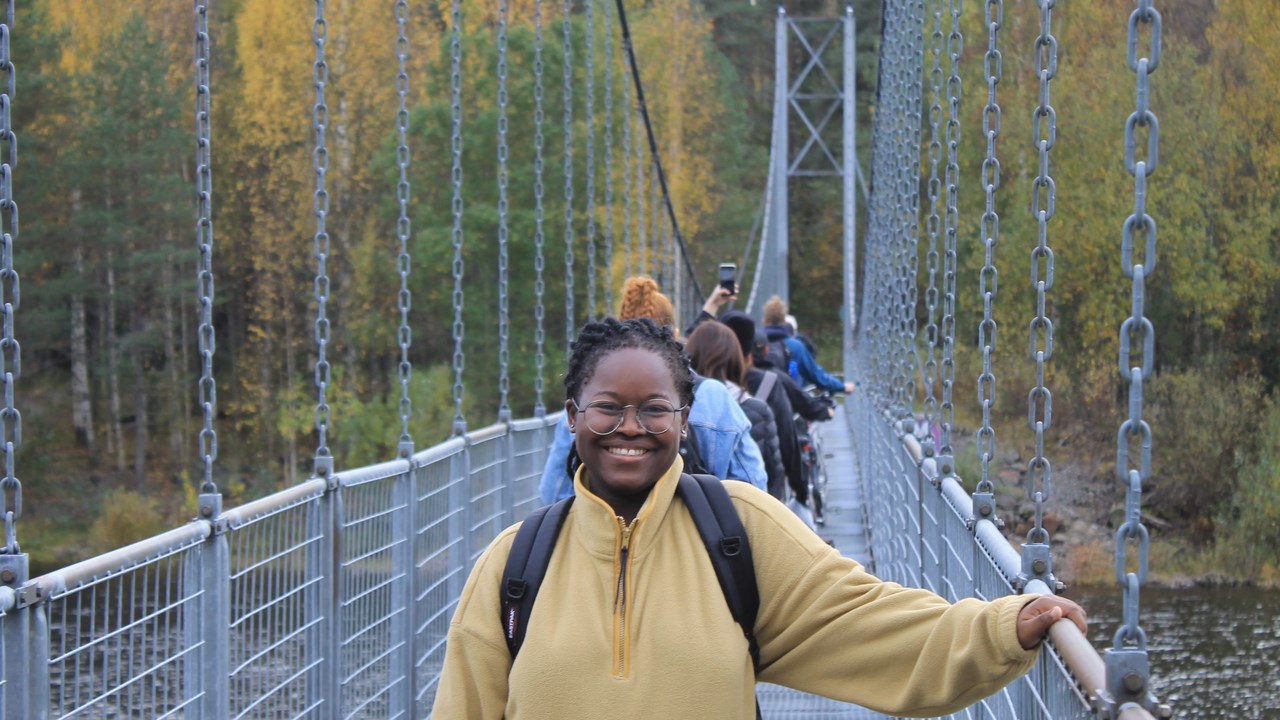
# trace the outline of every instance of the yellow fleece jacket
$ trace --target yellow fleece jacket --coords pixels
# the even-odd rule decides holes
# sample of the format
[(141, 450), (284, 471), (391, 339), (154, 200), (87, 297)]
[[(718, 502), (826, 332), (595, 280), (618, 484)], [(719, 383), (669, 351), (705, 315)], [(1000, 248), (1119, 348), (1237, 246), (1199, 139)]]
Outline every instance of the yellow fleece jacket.
[(1014, 630), (1017, 613), (1033, 596), (1007, 596), (988, 602), (968, 598), (953, 605), (933, 593), (882, 581), (826, 544), (778, 500), (744, 482), (725, 483), (749, 536), (760, 596), (756, 633), (760, 647), (761, 670), (754, 672), (744, 635), (733, 619), (693, 520), (675, 491), (682, 464), (679, 458), (654, 488), (630, 529), (585, 484), (583, 470), (574, 481), (578, 498), (568, 514), (530, 618), (523, 647), (513, 664), (502, 633), (500, 583), (516, 526), (501, 533), (479, 559), (466, 584), (448, 634), (446, 656), (433, 711), (435, 720), (469, 719), (673, 718), (747, 720), (755, 717), (755, 682), (765, 681), (861, 705), (886, 714), (934, 717), (951, 713), (995, 692), (1033, 667), (1039, 652), (1021, 649)]

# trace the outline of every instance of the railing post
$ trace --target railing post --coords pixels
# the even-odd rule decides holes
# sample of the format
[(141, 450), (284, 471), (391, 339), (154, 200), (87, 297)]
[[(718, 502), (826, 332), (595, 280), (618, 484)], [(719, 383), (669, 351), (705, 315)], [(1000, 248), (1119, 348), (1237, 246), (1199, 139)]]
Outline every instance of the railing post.
[(410, 455), (408, 468), (396, 479), (394, 505), (402, 509), (392, 517), (392, 538), (404, 538), (393, 550), (393, 566), (403, 577), (395, 594), (395, 602), (401, 607), (401, 612), (393, 614), (390, 626), (391, 642), (399, 644), (392, 666), (392, 673), (401, 672), (404, 680), (399, 691), (392, 693), (388, 717), (412, 717), (416, 693), (416, 675), (414, 668), (413, 640), (416, 628), (414, 616), (416, 578), (414, 552), (416, 534), (414, 522), (415, 515), (414, 464)]
[(308, 708), (318, 708), (318, 714), (323, 717), (339, 717), (340, 678), (337, 635), (340, 624), (337, 617), (338, 599), (337, 575), (339, 566), (338, 500), (339, 482), (331, 472), (324, 477), (327, 489), (315, 502), (310, 504), (307, 515), (307, 537), (316, 539), (306, 557), (306, 576), (317, 580), (305, 590), (304, 607), (308, 617), (318, 619), (306, 630), (307, 676)]
[(453, 546), (458, 552), (450, 552), (448, 560), (449, 580), (448, 598), (460, 598), (469, 568), (472, 538), (471, 533), (470, 471), (471, 441), (469, 437), (463, 435), (464, 449), (450, 459), (452, 480), (450, 485), (448, 506), (456, 511), (451, 513), (448, 532), (448, 537), (458, 539)]
[(199, 510), (202, 518), (211, 524), (211, 531), (206, 540), (197, 547), (183, 567), (185, 588), (198, 588), (199, 592), (183, 593), (193, 599), (183, 605), (184, 648), (200, 648), (183, 663), (185, 697), (191, 711), (187, 717), (199, 720), (219, 720), (230, 717), (230, 556), (226, 535), (226, 523), (221, 519), (222, 497), (220, 493), (206, 493), (199, 496)]
[(48, 641), (41, 602), (45, 599), (38, 596), (38, 587), (23, 587), (29, 576), (28, 554), (0, 555), (0, 588), (12, 592), (13, 606), (6, 614), (0, 643), (3, 643), (0, 670), (4, 675), (3, 695), (0, 699), (0, 718), (46, 718), (49, 706)]

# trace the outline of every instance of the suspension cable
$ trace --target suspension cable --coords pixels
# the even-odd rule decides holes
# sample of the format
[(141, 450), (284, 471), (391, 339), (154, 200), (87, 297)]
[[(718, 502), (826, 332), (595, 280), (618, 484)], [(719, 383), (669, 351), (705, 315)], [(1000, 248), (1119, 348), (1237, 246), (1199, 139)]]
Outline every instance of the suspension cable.
[(613, 94), (613, 67), (615, 59), (611, 17), (612, 13), (611, 5), (606, 1), (601, 3), (605, 14), (603, 25), (604, 50), (603, 48), (604, 70), (603, 82), (605, 87), (604, 102), (604, 144), (605, 148), (604, 163), (605, 186), (604, 190), (605, 222), (604, 292), (605, 296), (605, 314), (613, 314), (613, 265), (615, 236), (614, 219), (614, 185), (612, 160), (614, 139), (613, 132), (614, 109)]
[[(1143, 417), (1143, 384), (1150, 377), (1154, 362), (1154, 327), (1144, 313), (1145, 283), (1156, 267), (1156, 221), (1146, 212), (1147, 179), (1158, 166), (1159, 130), (1158, 119), (1149, 106), (1149, 77), (1158, 67), (1161, 51), (1161, 16), (1150, 0), (1140, 0), (1128, 19), (1127, 62), (1136, 75), (1135, 111), (1126, 120), (1124, 135), (1124, 165), (1135, 180), (1133, 213), (1124, 221), (1121, 248), (1121, 270), (1132, 280), (1131, 313), (1122, 323), (1119, 335), (1119, 369), (1129, 391), (1129, 417), (1119, 426), (1116, 477), (1126, 489), (1126, 519), (1115, 535), (1115, 576), (1123, 591), (1123, 623), (1113, 637), (1113, 647), (1105, 651), (1107, 688), (1116, 707), (1135, 702), (1155, 712), (1154, 698), (1150, 693), (1146, 635), (1139, 623), (1139, 594), (1148, 572), (1149, 534), (1141, 519), (1143, 484), (1150, 479), (1152, 430)], [(1145, 158), (1138, 158), (1136, 137), (1139, 127), (1147, 131), (1147, 150)], [(1131, 467), (1129, 445), (1136, 437), (1142, 442), (1138, 468)], [(1127, 542), (1137, 543), (1137, 572), (1128, 571)], [(1149, 56), (1139, 57), (1139, 32), (1150, 29)], [(1145, 251), (1139, 263), (1135, 257), (1134, 246), (1137, 234), (1145, 235)], [(1140, 347), (1140, 358), (1132, 358), (1131, 351)]]
[(546, 408), (544, 403), (545, 381), (544, 377), (545, 359), (545, 307), (544, 303), (545, 285), (544, 229), (545, 211), (543, 202), (544, 192), (544, 143), (543, 126), (544, 122), (543, 57), (544, 46), (542, 0), (534, 0), (534, 97), (535, 101), (534, 120), (534, 177), (535, 223), (534, 241), (535, 249), (535, 309), (535, 402), (534, 411), (535, 417), (544, 417)]
[(464, 304), (463, 278), (464, 274), (463, 241), (462, 150), (461, 63), (462, 59), (461, 36), (461, 0), (451, 0), (451, 39), (450, 46), (451, 68), (450, 76), (451, 92), (451, 145), (452, 161), (451, 172), (453, 221), (451, 239), (453, 254), (451, 269), (453, 282), (452, 302), (454, 314), (452, 329), (454, 382), (452, 390), (455, 413), (453, 424), (453, 432), (456, 437), (466, 433), (466, 421), (463, 413), (465, 357), (463, 347), (465, 326), (463, 318)]
[(15, 378), (21, 374), (20, 345), (14, 335), (15, 312), (20, 303), (20, 278), (13, 266), (13, 249), (19, 233), (19, 209), (13, 198), (13, 171), (17, 163), (17, 140), (12, 121), (12, 102), (16, 92), (16, 69), (11, 60), (11, 36), (14, 23), (14, 2), (6, 0), (3, 21), (0, 25), (0, 72), (5, 73), (5, 82), (0, 91), (0, 142), (5, 146), (0, 158), (0, 241), (3, 245), (0, 256), (0, 298), (3, 302), (2, 333), (0, 340), (0, 375), (3, 379), (4, 408), (0, 410), (0, 446), (4, 455), (4, 476), (0, 484), (0, 508), (3, 512), (4, 544), (0, 554), (18, 554), (20, 550), (16, 535), (16, 523), (22, 513), (22, 485), (15, 472), (15, 454), (21, 443), (21, 415), (14, 403)]
[(983, 303), (983, 319), (979, 326), (979, 344), (982, 354), (982, 371), (978, 378), (978, 393), (982, 416), (982, 426), (977, 435), (978, 452), (981, 462), (981, 477), (973, 494), (974, 520), (985, 519), (996, 521), (993, 486), (990, 478), (990, 464), (995, 455), (995, 431), (991, 423), (991, 410), (995, 402), (996, 380), (992, 365), (995, 350), (997, 325), (992, 313), (998, 284), (998, 275), (994, 260), (999, 228), (999, 217), (996, 210), (995, 195), (1000, 182), (1000, 164), (996, 154), (996, 142), (1000, 129), (1001, 110), (996, 99), (996, 89), (1002, 73), (1002, 58), (998, 45), (998, 33), (1003, 21), (1003, 0), (987, 0), (985, 18), (988, 31), (988, 48), (983, 60), (988, 93), (983, 115), (983, 132), (987, 139), (986, 154), (980, 169), (986, 198), (985, 211), (981, 217), (981, 236), (985, 251), (984, 264), (979, 275), (979, 288)]
[(657, 181), (661, 189), (661, 197), (685, 266), (686, 271), (698, 297), (704, 297), (699, 285), (696, 273), (690, 260), (684, 238), (680, 232), (664, 171), (662, 167), (654, 130), (645, 99), (635, 52), (625, 12), (624, 0), (616, 0), (619, 21), (621, 28), (624, 48), (630, 67), (638, 108), (644, 123)]
[(960, 134), (959, 114), (962, 91), (959, 64), (963, 41), (960, 29), (961, 0), (947, 0), (951, 21), (947, 41), (947, 48), (950, 64), (947, 82), (948, 117), (946, 127), (947, 161), (945, 174), (946, 200), (943, 266), (943, 303), (941, 333), (943, 345), (941, 379), (942, 392), (938, 465), (942, 475), (954, 474), (954, 457), (951, 442), (951, 431), (954, 421), (953, 393), (955, 373), (954, 360), (958, 222), (958, 194), (959, 172), (958, 154)]
[(400, 352), (398, 367), (398, 379), (401, 391), (399, 405), (401, 432), (398, 445), (399, 456), (406, 458), (412, 456), (414, 448), (413, 439), (409, 428), (412, 411), (410, 388), (412, 369), (409, 353), (412, 338), (409, 317), (411, 306), (411, 293), (409, 288), (411, 223), (409, 216), (410, 185), (408, 177), (410, 150), (408, 145), (409, 117), (408, 105), (409, 79), (407, 68), (409, 45), (407, 37), (408, 0), (396, 0), (395, 15), (397, 27), (396, 52), (398, 63), (396, 90), (399, 103), (397, 114), (398, 143), (396, 156), (399, 175), (397, 194), (399, 213), (397, 221), (397, 238), (399, 245), (397, 267), (400, 283), (397, 303), (399, 312), (398, 341)]
[(1044, 527), (1044, 505), (1051, 495), (1052, 477), (1051, 462), (1045, 457), (1044, 432), (1052, 426), (1052, 394), (1046, 385), (1045, 364), (1053, 354), (1053, 322), (1046, 315), (1048, 290), (1052, 288), (1054, 277), (1054, 254), (1049, 246), (1048, 221), (1054, 216), (1056, 185), (1050, 171), (1050, 152), (1056, 142), (1056, 112), (1050, 101), (1050, 86), (1058, 65), (1058, 42), (1052, 31), (1052, 11), (1056, 0), (1038, 0), (1041, 13), (1040, 33), (1035, 42), (1035, 57), (1039, 82), (1039, 104), (1033, 114), (1034, 138), (1039, 157), (1039, 173), (1032, 181), (1032, 212), (1038, 224), (1038, 243), (1031, 253), (1030, 275), (1036, 296), (1036, 314), (1030, 323), (1030, 355), (1036, 366), (1036, 384), (1028, 394), (1028, 423), (1035, 436), (1035, 450), (1027, 469), (1027, 492), (1034, 505), (1033, 525), (1029, 532), (1021, 554), (1022, 570), (1017, 580), (1020, 590), (1028, 580), (1039, 579), (1054, 588), (1056, 583), (1052, 573), (1052, 557), (1049, 546), (1050, 534)]
[(624, 210), (623, 221), (625, 276), (630, 277), (633, 273), (633, 249), (635, 237), (632, 231), (632, 221), (634, 192), (632, 166), (632, 127), (633, 123), (632, 104), (624, 99), (624, 109), (622, 120), (623, 129), (622, 144), (622, 153), (624, 162), (623, 175)]
[(315, 0), (316, 13), (313, 28), (313, 39), (315, 47), (315, 59), (313, 67), (313, 81), (315, 89), (315, 102), (313, 110), (313, 124), (315, 136), (315, 148), (313, 156), (316, 188), (314, 194), (314, 211), (317, 229), (313, 241), (317, 268), (314, 284), (317, 312), (314, 328), (317, 356), (315, 367), (315, 381), (318, 393), (315, 415), (315, 424), (318, 434), (318, 443), (314, 463), (314, 473), (320, 477), (327, 477), (333, 472), (333, 457), (326, 441), (330, 422), (330, 410), (327, 400), (327, 389), (330, 379), (330, 365), (327, 359), (327, 349), (330, 338), (330, 325), (327, 315), (329, 284), (326, 265), (330, 250), (330, 239), (326, 229), (326, 218), (329, 206), (329, 196), (326, 185), (328, 162), (326, 139), (328, 111), (325, 95), (328, 73), (325, 51), (327, 36), (327, 23), (325, 17), (325, 0)]
[(563, 114), (564, 228), (564, 242), (566, 343), (564, 352), (569, 353), (576, 334), (574, 307), (574, 269), (575, 255), (574, 240), (573, 136), (572, 129), (573, 115), (572, 92), (572, 31), (571, 22), (572, 0), (564, 0), (562, 24), (563, 36)]
[(648, 243), (646, 236), (646, 220), (645, 203), (647, 191), (643, 144), (637, 138), (634, 144), (635, 154), (634, 163), (636, 175), (635, 184), (636, 244), (636, 264), (638, 273), (649, 273)]
[(587, 270), (587, 320), (595, 320), (597, 311), (596, 300), (597, 273), (596, 264), (595, 173), (595, 96), (593, 60), (594, 6), (593, 0), (584, 0), (584, 72), (585, 86), (584, 113), (586, 141), (585, 176), (584, 180), (586, 197), (585, 208), (586, 220), (585, 235)]
[(217, 456), (217, 440), (214, 424), (216, 413), (216, 382), (212, 371), (215, 337), (212, 319), (214, 284), (212, 269), (213, 231), (212, 217), (210, 72), (209, 57), (208, 8), (205, 2), (197, 0), (195, 6), (196, 30), (195, 61), (196, 83), (195, 95), (196, 153), (196, 193), (197, 211), (196, 236), (198, 251), (197, 287), (200, 312), (197, 336), (201, 367), (198, 395), (203, 415), (203, 425), (199, 435), (199, 444), (203, 467), (201, 493), (212, 494), (218, 492), (213, 477), (213, 464)]
[(929, 209), (926, 225), (928, 248), (926, 259), (927, 286), (925, 296), (927, 316), (925, 330), (926, 359), (923, 378), (925, 394), (924, 407), (924, 419), (927, 432), (921, 442), (925, 457), (933, 457), (936, 451), (932, 430), (938, 408), (935, 392), (938, 370), (936, 355), (939, 329), (937, 322), (939, 291), (937, 285), (940, 255), (938, 251), (938, 239), (941, 222), (938, 208), (942, 184), (939, 174), (939, 165), (941, 158), (941, 114), (942, 74), (941, 59), (943, 52), (942, 11), (943, 0), (929, 0), (933, 22), (929, 45), (933, 64), (930, 71), (931, 103), (929, 112), (930, 138), (927, 154), (929, 169), (928, 189)]
[(512, 414), (508, 398), (510, 386), (509, 369), (509, 302), (508, 281), (509, 269), (508, 184), (507, 53), (507, 37), (508, 7), (506, 0), (499, 0), (497, 38), (497, 76), (498, 82), (497, 97), (498, 117), (497, 124), (498, 246), (498, 289), (499, 311), (498, 323), (499, 345), (499, 400), (498, 421), (510, 422)]

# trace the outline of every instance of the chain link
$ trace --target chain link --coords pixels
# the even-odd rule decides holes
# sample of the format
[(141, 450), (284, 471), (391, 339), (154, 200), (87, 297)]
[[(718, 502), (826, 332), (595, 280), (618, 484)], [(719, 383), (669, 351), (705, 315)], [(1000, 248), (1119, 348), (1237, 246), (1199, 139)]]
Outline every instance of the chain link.
[[(1150, 671), (1145, 632), (1140, 625), (1140, 590), (1147, 577), (1149, 562), (1149, 534), (1142, 520), (1143, 485), (1151, 478), (1152, 429), (1143, 417), (1143, 384), (1151, 376), (1154, 360), (1154, 328), (1144, 310), (1146, 281), (1156, 266), (1156, 222), (1146, 211), (1147, 180), (1158, 164), (1158, 120), (1149, 107), (1149, 77), (1158, 65), (1161, 52), (1161, 17), (1151, 0), (1138, 0), (1137, 8), (1129, 15), (1127, 45), (1128, 65), (1136, 74), (1135, 110), (1127, 119), (1124, 132), (1124, 165), (1134, 179), (1134, 210), (1123, 223), (1121, 250), (1121, 270), (1132, 282), (1130, 315), (1122, 323), (1119, 334), (1119, 370), (1128, 386), (1129, 416), (1118, 429), (1116, 475), (1126, 492), (1125, 520), (1115, 534), (1115, 574), (1123, 593), (1123, 621), (1113, 638), (1113, 647), (1104, 651), (1109, 705), (1112, 711), (1134, 703), (1167, 718), (1167, 706), (1157, 707), (1154, 696), (1148, 691)], [(1137, 158), (1135, 135), (1140, 127), (1148, 132), (1146, 158)], [(1145, 253), (1140, 262), (1134, 262), (1134, 234), (1145, 234)], [(1149, 55), (1139, 57), (1139, 36), (1145, 27), (1150, 29)], [(1136, 437), (1140, 443), (1138, 467), (1133, 467), (1129, 457), (1130, 445)], [(1129, 542), (1137, 545), (1136, 572), (1129, 570)], [(1140, 358), (1133, 358), (1134, 335), (1139, 336)]]
[(585, 176), (586, 251), (587, 269), (587, 320), (595, 320), (597, 311), (596, 300), (597, 272), (596, 263), (595, 176), (595, 95), (593, 62), (594, 0), (584, 0), (584, 35), (585, 121), (586, 143)]
[[(1052, 427), (1052, 395), (1045, 382), (1045, 364), (1052, 357), (1053, 341), (1053, 322), (1046, 315), (1047, 291), (1052, 288), (1054, 277), (1054, 256), (1049, 244), (1047, 226), (1054, 214), (1056, 185), (1050, 171), (1050, 152), (1056, 140), (1056, 113), (1050, 101), (1050, 83), (1056, 74), (1058, 59), (1058, 41), (1052, 33), (1052, 11), (1056, 0), (1038, 0), (1041, 12), (1041, 28), (1035, 44), (1036, 65), (1039, 78), (1039, 104), (1033, 114), (1034, 138), (1039, 156), (1039, 173), (1032, 183), (1032, 212), (1038, 224), (1038, 243), (1031, 253), (1031, 282), (1036, 294), (1036, 315), (1030, 323), (1030, 356), (1036, 366), (1036, 384), (1028, 395), (1028, 422), (1035, 435), (1035, 454), (1027, 465), (1028, 495), (1035, 505), (1033, 526), (1027, 537), (1029, 543), (1048, 545), (1049, 533), (1043, 526), (1044, 504), (1051, 495), (1052, 467), (1044, 452), (1044, 432)], [(1038, 574), (1047, 575), (1047, 570)]]
[(947, 81), (948, 116), (946, 128), (947, 161), (945, 175), (946, 197), (943, 267), (943, 305), (941, 331), (943, 345), (941, 377), (942, 392), (940, 426), (940, 466), (944, 474), (951, 474), (954, 470), (951, 430), (954, 423), (954, 410), (953, 395), (955, 372), (954, 360), (958, 221), (958, 194), (959, 172), (958, 153), (960, 133), (959, 115), (962, 92), (959, 64), (963, 43), (959, 19), (962, 12), (962, 0), (947, 0), (951, 21), (946, 45), (950, 63)]
[(545, 413), (544, 395), (545, 389), (544, 371), (545, 367), (545, 282), (544, 278), (545, 266), (544, 246), (545, 242), (544, 173), (544, 99), (543, 76), (544, 70), (543, 53), (544, 45), (542, 0), (534, 0), (534, 98), (535, 102), (534, 117), (535, 132), (534, 137), (535, 257), (534, 265), (535, 271), (535, 333), (535, 416), (542, 417)]
[(395, 10), (397, 29), (396, 51), (398, 63), (396, 88), (399, 104), (397, 115), (398, 144), (396, 157), (399, 174), (397, 193), (399, 212), (397, 223), (397, 236), (399, 247), (397, 266), (400, 282), (397, 304), (399, 312), (398, 342), (400, 353), (398, 376), (401, 391), (399, 405), (401, 424), (399, 447), (402, 458), (413, 454), (413, 441), (409, 427), (412, 410), (410, 391), (412, 368), (409, 356), (411, 333), (409, 318), (411, 307), (411, 293), (409, 287), (411, 225), (408, 210), (410, 195), (410, 184), (408, 178), (410, 151), (408, 146), (409, 114), (407, 102), (409, 90), (409, 79), (407, 68), (409, 45), (406, 33), (408, 18), (408, 0), (397, 0)]
[(0, 374), (3, 378), (4, 407), (0, 412), (0, 440), (4, 455), (4, 476), (0, 484), (0, 499), (5, 535), (0, 554), (18, 554), (20, 550), (16, 535), (16, 523), (22, 513), (22, 485), (15, 472), (15, 454), (21, 443), (21, 415), (14, 402), (15, 378), (21, 374), (20, 345), (14, 334), (15, 313), (20, 303), (20, 278), (13, 265), (13, 249), (19, 233), (19, 209), (13, 198), (13, 171), (17, 163), (17, 139), (12, 122), (12, 104), (16, 91), (16, 70), (11, 57), (11, 36), (14, 23), (14, 0), (6, 0), (3, 21), (0, 25), (0, 72), (5, 73), (5, 83), (0, 92), (0, 142), (5, 146), (0, 158), (0, 240), (4, 244), (0, 254), (0, 299), (3, 303), (2, 332), (0, 339)]
[(563, 72), (564, 118), (563, 123), (564, 145), (563, 153), (564, 183), (565, 296), (566, 338), (565, 350), (567, 354), (576, 335), (574, 307), (574, 264), (575, 260), (574, 243), (573, 133), (572, 74), (572, 26), (571, 22), (572, 0), (564, 0), (562, 24), (563, 34)]
[[(1155, 168), (1158, 145), (1158, 127), (1155, 116), (1148, 106), (1149, 76), (1158, 64), (1161, 40), (1161, 16), (1149, 0), (1141, 0), (1128, 22), (1129, 65), (1137, 75), (1136, 109), (1125, 125), (1125, 165), (1135, 179), (1135, 210), (1125, 221), (1122, 239), (1122, 270), (1132, 281), (1132, 304), (1130, 316), (1123, 322), (1120, 332), (1120, 371), (1129, 388), (1129, 418), (1122, 423), (1118, 435), (1117, 477), (1127, 489), (1126, 520), (1116, 534), (1116, 578), (1124, 589), (1125, 623), (1115, 635), (1115, 648), (1120, 649), (1128, 642), (1137, 642), (1145, 651), (1145, 636), (1138, 623), (1139, 586), (1145, 582), (1148, 563), (1148, 533), (1141, 521), (1142, 486), (1151, 476), (1151, 428), (1143, 418), (1143, 383), (1150, 377), (1154, 360), (1154, 328), (1144, 312), (1145, 281), (1156, 265), (1155, 244), (1155, 220), (1146, 212), (1147, 180)], [(1134, 132), (1141, 127), (1150, 132), (1147, 159), (1134, 159)], [(1138, 542), (1138, 573), (1126, 573), (1126, 541)], [(1146, 232), (1146, 254), (1142, 262), (1133, 262), (1133, 232)], [(1137, 58), (1138, 34), (1145, 26), (1151, 29), (1150, 56)], [(1132, 468), (1129, 459), (1129, 444), (1134, 437), (1141, 437), (1141, 453), (1138, 468)], [(1131, 356), (1133, 335), (1141, 336), (1141, 356), (1136, 360)]]
[(327, 390), (330, 379), (330, 365), (327, 359), (327, 349), (330, 338), (330, 325), (327, 315), (329, 284), (326, 265), (330, 250), (330, 239), (326, 229), (326, 218), (329, 207), (329, 197), (327, 186), (328, 153), (326, 143), (328, 112), (325, 96), (328, 72), (325, 50), (327, 39), (327, 23), (325, 17), (325, 0), (315, 0), (316, 11), (313, 29), (315, 52), (313, 75), (316, 96), (313, 111), (313, 124), (315, 135), (315, 146), (313, 157), (316, 185), (314, 196), (314, 210), (317, 226), (313, 241), (317, 267), (314, 283), (314, 290), (317, 303), (317, 316), (314, 327), (317, 356), (315, 367), (315, 381), (318, 392), (315, 421), (318, 437), (314, 471), (317, 476), (327, 476), (333, 471), (333, 458), (326, 441), (331, 418), (327, 397)]
[(935, 393), (938, 371), (936, 354), (939, 341), (939, 327), (937, 323), (939, 292), (937, 284), (940, 256), (938, 250), (938, 239), (941, 223), (938, 207), (943, 182), (939, 175), (939, 164), (941, 160), (941, 113), (942, 74), (941, 59), (943, 51), (942, 14), (943, 0), (930, 0), (933, 23), (930, 39), (930, 47), (933, 64), (930, 75), (932, 101), (929, 113), (931, 134), (927, 154), (930, 171), (927, 187), (930, 207), (926, 225), (928, 248), (926, 259), (926, 269), (928, 284), (925, 294), (927, 317), (925, 332), (926, 361), (924, 366), (925, 402), (925, 425), (930, 431), (926, 433), (922, 445), (925, 456), (933, 456), (936, 451), (931, 430), (937, 413), (937, 400)]
[(214, 423), (216, 412), (216, 383), (212, 372), (215, 336), (212, 320), (214, 281), (212, 270), (213, 234), (212, 217), (210, 72), (209, 59), (208, 8), (204, 0), (195, 0), (195, 79), (196, 171), (195, 175), (197, 212), (196, 233), (198, 252), (197, 286), (200, 317), (197, 336), (201, 367), (198, 395), (203, 417), (203, 425), (199, 435), (199, 445), (203, 468), (202, 493), (210, 494), (218, 492), (213, 479), (213, 464), (217, 456), (217, 441)]
[(452, 122), (451, 139), (452, 165), (451, 171), (453, 227), (451, 236), (453, 253), (451, 270), (453, 282), (452, 302), (454, 314), (452, 330), (454, 383), (452, 388), (455, 411), (453, 430), (454, 436), (466, 434), (466, 421), (463, 413), (465, 356), (463, 351), (464, 327), (463, 317), (464, 305), (463, 278), (464, 269), (463, 256), (463, 207), (462, 184), (463, 177), (462, 160), (463, 141), (462, 136), (461, 75), (462, 50), (461, 45), (461, 0), (451, 0), (451, 41), (450, 45), (451, 67), (451, 118)]
[[(981, 218), (981, 236), (985, 251), (984, 264), (979, 275), (979, 288), (983, 303), (983, 319), (979, 326), (979, 344), (982, 354), (982, 371), (978, 378), (978, 392), (982, 415), (982, 426), (977, 435), (977, 446), (981, 464), (981, 477), (975, 491), (984, 495), (983, 501), (990, 504), (994, 486), (990, 479), (990, 464), (995, 455), (996, 432), (992, 426), (991, 411), (996, 399), (996, 377), (991, 366), (996, 344), (997, 324), (992, 314), (998, 287), (998, 275), (994, 260), (999, 230), (999, 217), (996, 210), (995, 195), (1000, 183), (1000, 164), (996, 154), (996, 142), (1000, 129), (1000, 108), (996, 99), (996, 89), (1002, 73), (1002, 58), (998, 45), (998, 33), (1003, 21), (1003, 0), (987, 0), (985, 21), (988, 29), (988, 48), (984, 58), (984, 69), (988, 93), (983, 115), (983, 132), (986, 137), (986, 155), (981, 167), (982, 182), (985, 192), (985, 211)], [(993, 517), (993, 506), (975, 501), (975, 511), (981, 513), (984, 509)]]
[(633, 256), (634, 236), (632, 230), (633, 201), (635, 191), (633, 183), (632, 142), (632, 129), (634, 121), (634, 117), (631, 112), (631, 103), (626, 102), (623, 114), (623, 148), (622, 153), (624, 161), (623, 177), (624, 185), (624, 220), (623, 224), (625, 277), (630, 277), (633, 273)]
[(636, 244), (636, 272), (643, 274), (648, 272), (648, 251), (646, 236), (646, 220), (645, 203), (647, 191), (644, 155), (644, 143), (636, 136), (634, 145), (635, 157), (634, 161), (636, 176), (635, 182)]
[(604, 163), (605, 186), (604, 190), (605, 222), (604, 292), (605, 296), (605, 312), (610, 315), (613, 311), (613, 276), (614, 238), (614, 191), (612, 162), (613, 150), (613, 123), (614, 117), (613, 88), (613, 68), (615, 60), (612, 27), (612, 5), (606, 0), (602, 3), (605, 13), (603, 58), (605, 67), (603, 81), (605, 87), (604, 104), (604, 144), (605, 148)]
[(499, 392), (500, 398), (498, 418), (501, 423), (510, 421), (512, 414), (508, 398), (510, 385), (509, 372), (510, 355), (509, 350), (509, 298), (508, 285), (509, 265), (508, 244), (509, 238), (508, 215), (508, 148), (507, 133), (508, 129), (507, 108), (508, 99), (507, 86), (507, 36), (508, 8), (506, 0), (500, 0), (498, 7), (499, 16), (497, 34), (497, 75), (498, 83), (497, 98), (498, 114), (497, 129), (498, 141), (497, 148), (498, 170), (497, 174), (498, 194), (498, 251), (499, 279), (498, 284), (499, 306)]

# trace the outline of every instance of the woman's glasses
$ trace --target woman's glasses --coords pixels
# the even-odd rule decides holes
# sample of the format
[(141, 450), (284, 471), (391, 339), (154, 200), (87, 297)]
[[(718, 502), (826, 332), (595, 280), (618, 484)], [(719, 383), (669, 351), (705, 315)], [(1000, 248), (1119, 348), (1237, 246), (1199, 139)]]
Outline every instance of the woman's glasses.
[(574, 404), (581, 416), (581, 421), (594, 433), (601, 436), (609, 435), (617, 430), (623, 423), (627, 409), (634, 408), (636, 421), (645, 432), (656, 435), (665, 433), (674, 426), (676, 414), (685, 410), (688, 406), (675, 407), (668, 402), (657, 400), (639, 404), (621, 405), (609, 402), (595, 402), (583, 407), (574, 400)]

